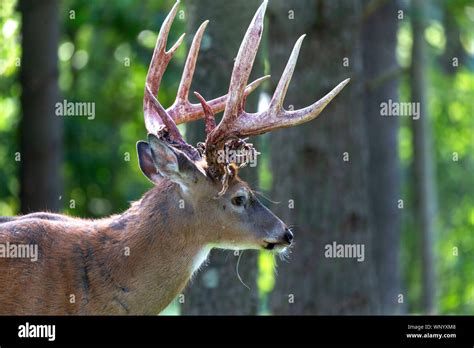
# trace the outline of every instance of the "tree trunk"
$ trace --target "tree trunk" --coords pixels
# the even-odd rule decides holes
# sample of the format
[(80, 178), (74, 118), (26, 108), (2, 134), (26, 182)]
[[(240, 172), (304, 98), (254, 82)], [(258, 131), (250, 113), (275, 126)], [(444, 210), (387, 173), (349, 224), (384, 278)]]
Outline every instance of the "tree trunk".
[[(237, 0), (230, 2), (217, 2), (213, 0), (188, 1), (188, 25), (189, 41), (201, 23), (206, 19), (210, 20), (201, 47), (200, 55), (198, 59), (192, 90), (197, 90), (208, 100), (227, 93), (234, 60), (245, 32), (260, 2), (259, 1)], [(242, 254), (239, 266), (239, 273), (243, 281), (250, 289), (246, 288), (240, 281), (236, 272), (238, 257), (233, 251), (212, 250), (209, 265), (199, 272), (186, 290), (182, 312), (184, 314), (240, 314), (245, 315), (256, 314), (258, 310), (257, 265), (258, 251), (246, 251)], [(205, 139), (203, 120), (186, 126), (186, 137), (189, 142), (194, 144)], [(251, 184), (254, 188), (257, 181), (257, 170), (253, 168), (245, 168), (241, 176)], [(253, 112), (257, 110), (258, 92), (254, 92), (248, 99), (246, 109)], [(261, 55), (257, 55), (251, 79), (262, 72), (261, 61)]]
[[(372, 237), (370, 223), (370, 202), (368, 192), (368, 146), (363, 107), (362, 55), (360, 37), (360, 16), (362, 3), (355, 1), (321, 1), (308, 0), (291, 2), (272, 0), (269, 30), (269, 48), (272, 76), (280, 75), (296, 40), (303, 32), (307, 34), (285, 102), (285, 108), (305, 106), (320, 98), (338, 83), (349, 76), (353, 79), (318, 118), (304, 125), (271, 133), (270, 137), (272, 153), (273, 199), (280, 202), (278, 213), (286, 222), (295, 226), (295, 244), (288, 263), (280, 262), (275, 288), (272, 295), (271, 306), (273, 314), (373, 314), (378, 312), (378, 300), (372, 255)], [(360, 244), (364, 246), (365, 258), (361, 263), (353, 258), (333, 258), (325, 257), (326, 246), (334, 242), (341, 244)]]
[(466, 62), (466, 52), (463, 47), (461, 40), (461, 33), (459, 25), (456, 20), (456, 16), (452, 8), (453, 6), (451, 2), (444, 1), (439, 3), (440, 9), (443, 16), (443, 25), (445, 32), (446, 42), (446, 46), (443, 54), (438, 57), (438, 63), (442, 68), (444, 73), (451, 76), (457, 72), (459, 66), (464, 66)]
[(436, 294), (435, 269), (433, 251), (433, 242), (435, 231), (436, 202), (435, 181), (435, 173), (432, 150), (431, 128), (426, 97), (427, 77), (425, 69), (426, 61), (426, 48), (424, 39), (425, 1), (413, 0), (411, 18), (413, 35), (412, 58), (410, 80), (412, 101), (420, 104), (420, 119), (412, 121), (414, 154), (413, 159), (413, 164), (415, 176), (414, 183), (414, 193), (416, 205), (416, 212), (415, 216), (418, 229), (421, 237), (420, 246), (422, 262), (422, 302), (424, 311), (429, 314), (436, 312)]
[(20, 152), (21, 160), (20, 173), (21, 187), (20, 196), (22, 213), (44, 210), (57, 211), (60, 206), (60, 171), (62, 120), (55, 115), (55, 104), (58, 100), (58, 66), (57, 62), (59, 33), (58, 4), (57, 0), (25, 0), (20, 2), (20, 8), (22, 15), (22, 50), (21, 73), (22, 97), (21, 95), (22, 115), (20, 130)]
[(389, 1), (370, 14), (363, 22), (363, 48), (364, 74), (367, 88), (364, 98), (366, 124), (369, 155), (369, 169), (370, 177), (369, 184), (370, 208), (374, 230), (372, 243), (374, 252), (375, 269), (379, 286), (379, 299), (381, 306), (381, 313), (386, 314), (402, 313), (403, 308), (398, 302), (398, 296), (401, 292), (399, 261), (400, 239), (400, 217), (397, 200), (402, 199), (400, 191), (400, 167), (398, 155), (398, 117), (382, 117), (381, 112), (381, 103), (398, 102), (397, 79), (395, 73), (398, 69), (395, 52), (397, 41), (397, 1)]

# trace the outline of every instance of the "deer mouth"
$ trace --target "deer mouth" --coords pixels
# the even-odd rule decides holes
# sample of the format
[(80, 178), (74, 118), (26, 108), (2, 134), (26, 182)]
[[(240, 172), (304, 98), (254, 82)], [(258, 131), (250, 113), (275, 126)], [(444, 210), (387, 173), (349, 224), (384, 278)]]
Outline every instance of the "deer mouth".
[(284, 242), (274, 242), (264, 241), (263, 249), (271, 251), (280, 251), (284, 249), (289, 246), (289, 244)]
[(264, 245), (264, 249), (267, 250), (274, 250), (276, 243), (266, 243), (266, 245)]

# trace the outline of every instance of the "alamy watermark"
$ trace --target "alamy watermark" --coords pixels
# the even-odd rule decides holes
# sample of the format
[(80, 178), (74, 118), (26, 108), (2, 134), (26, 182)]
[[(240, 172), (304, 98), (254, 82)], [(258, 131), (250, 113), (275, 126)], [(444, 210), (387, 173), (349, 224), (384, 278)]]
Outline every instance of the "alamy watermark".
[(18, 338), (46, 338), (50, 341), (55, 341), (55, 328), (56, 328), (54, 324), (44, 324), (46, 325), (31, 324), (27, 321), (24, 325), (19, 325), (18, 330)]
[(412, 117), (414, 121), (420, 118), (420, 102), (398, 102), (388, 99), (388, 101), (380, 103), (380, 116), (397, 116)]
[(70, 102), (65, 99), (61, 102), (55, 103), (55, 114), (58, 116), (80, 116), (87, 117), (88, 120), (92, 120), (95, 119), (95, 102)]
[(257, 157), (259, 153), (255, 149), (241, 149), (237, 150), (227, 149), (218, 151), (218, 157), (217, 159), (218, 163), (233, 163), (243, 165), (247, 165), (247, 164), (251, 167), (256, 167), (257, 163)]
[(359, 262), (363, 262), (365, 259), (365, 244), (340, 244), (334, 241), (333, 243), (325, 245), (325, 251), (324, 256), (327, 258), (355, 258)]
[(0, 258), (28, 258), (32, 262), (36, 262), (38, 259), (38, 244), (18, 244), (7, 242), (0, 244)]

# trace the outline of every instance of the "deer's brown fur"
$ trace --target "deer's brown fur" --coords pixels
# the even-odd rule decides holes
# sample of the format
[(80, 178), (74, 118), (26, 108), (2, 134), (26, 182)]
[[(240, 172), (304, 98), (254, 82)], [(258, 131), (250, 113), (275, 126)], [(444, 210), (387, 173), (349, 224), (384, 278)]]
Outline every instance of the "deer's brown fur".
[[(34, 262), (25, 258), (0, 258), (0, 314), (156, 314), (166, 307), (182, 290), (193, 273), (205, 258), (211, 246), (222, 246), (239, 248), (240, 244), (262, 247), (263, 232), (274, 229), (273, 223), (282, 223), (257, 201), (252, 215), (261, 220), (259, 228), (262, 233), (251, 231), (252, 226), (256, 226), (256, 221), (239, 221), (239, 217), (224, 219), (220, 217), (226, 209), (226, 197), (203, 204), (210, 192), (189, 196), (183, 193), (177, 184), (164, 180), (122, 214), (99, 220), (86, 220), (48, 213), (26, 215), (0, 224), (0, 243), (39, 245), (38, 261)], [(226, 194), (230, 196), (240, 189), (248, 187), (236, 177)], [(215, 184), (201, 177), (196, 183), (203, 191), (215, 189)], [(276, 220), (270, 220), (268, 214), (272, 215)], [(76, 301), (71, 302), (72, 295)]]

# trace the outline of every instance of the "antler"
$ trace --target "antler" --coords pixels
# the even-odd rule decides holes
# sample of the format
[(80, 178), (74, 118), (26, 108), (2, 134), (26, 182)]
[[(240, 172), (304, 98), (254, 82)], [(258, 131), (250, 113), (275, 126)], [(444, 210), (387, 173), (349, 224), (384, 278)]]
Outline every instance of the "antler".
[[(175, 4), (163, 23), (159, 33), (147, 75), (143, 105), (146, 129), (150, 133), (157, 134), (166, 139), (175, 146), (186, 152), (193, 159), (198, 159), (200, 156), (194, 147), (186, 143), (178, 130), (177, 125), (202, 118), (204, 116), (204, 112), (200, 104), (189, 103), (188, 96), (193, 77), (201, 41), (208, 22), (207, 20), (199, 27), (193, 40), (187, 57), (176, 99), (172, 106), (165, 110), (156, 98), (163, 75), (171, 59), (183, 40), (184, 33), (170, 49), (166, 51), (167, 40), (170, 29), (178, 10), (179, 0)], [(208, 104), (213, 113), (221, 112), (226, 105), (227, 94), (218, 98), (211, 100)], [(248, 95), (270, 76), (265, 76), (256, 80), (245, 88), (244, 94)]]
[[(147, 76), (144, 99), (145, 124), (149, 133), (154, 133), (174, 146), (186, 152), (192, 160), (199, 160), (203, 151), (208, 165), (207, 172), (212, 178), (221, 180), (223, 187), (219, 195), (225, 191), (231, 178), (235, 175), (237, 167), (234, 163), (219, 163), (219, 151), (225, 149), (243, 149), (256, 152), (252, 145), (247, 143), (243, 137), (261, 134), (277, 129), (301, 124), (316, 118), (326, 106), (342, 89), (349, 82), (349, 78), (343, 81), (321, 99), (309, 106), (295, 111), (288, 111), (283, 108), (283, 103), (297, 60), (301, 45), (305, 35), (301, 36), (296, 43), (267, 110), (257, 113), (246, 113), (244, 109), (247, 96), (270, 76), (265, 76), (256, 80), (246, 87), (252, 69), (263, 31), (264, 16), (268, 0), (263, 1), (253, 18), (243, 39), (234, 64), (228, 94), (207, 102), (199, 93), (194, 92), (201, 104), (193, 104), (189, 102), (188, 97), (202, 38), (208, 21), (203, 22), (197, 31), (189, 51), (175, 102), (166, 111), (156, 98), (164, 71), (175, 52), (183, 40), (184, 33), (170, 49), (166, 51), (167, 38), (179, 4), (178, 0), (165, 20), (160, 30)], [(200, 143), (200, 151), (185, 142), (177, 128), (178, 124), (195, 120), (205, 117), (207, 138), (205, 144)], [(225, 110), (221, 122), (216, 126), (214, 114)]]
[(259, 45), (263, 29), (264, 14), (267, 6), (267, 0), (264, 1), (257, 11), (244, 37), (234, 64), (224, 115), (220, 123), (208, 135), (206, 141), (206, 158), (210, 172), (218, 176), (224, 176), (228, 171), (228, 164), (218, 163), (216, 152), (223, 149), (227, 141), (252, 135), (262, 134), (277, 129), (301, 124), (309, 121), (317, 117), (331, 100), (340, 92), (350, 79), (344, 80), (325, 96), (313, 104), (305, 108), (293, 111), (288, 111), (283, 108), (283, 102), (296, 64), (300, 48), (305, 35), (301, 36), (296, 43), (267, 110), (257, 113), (248, 113), (244, 111), (246, 97), (245, 86), (248, 80)]

